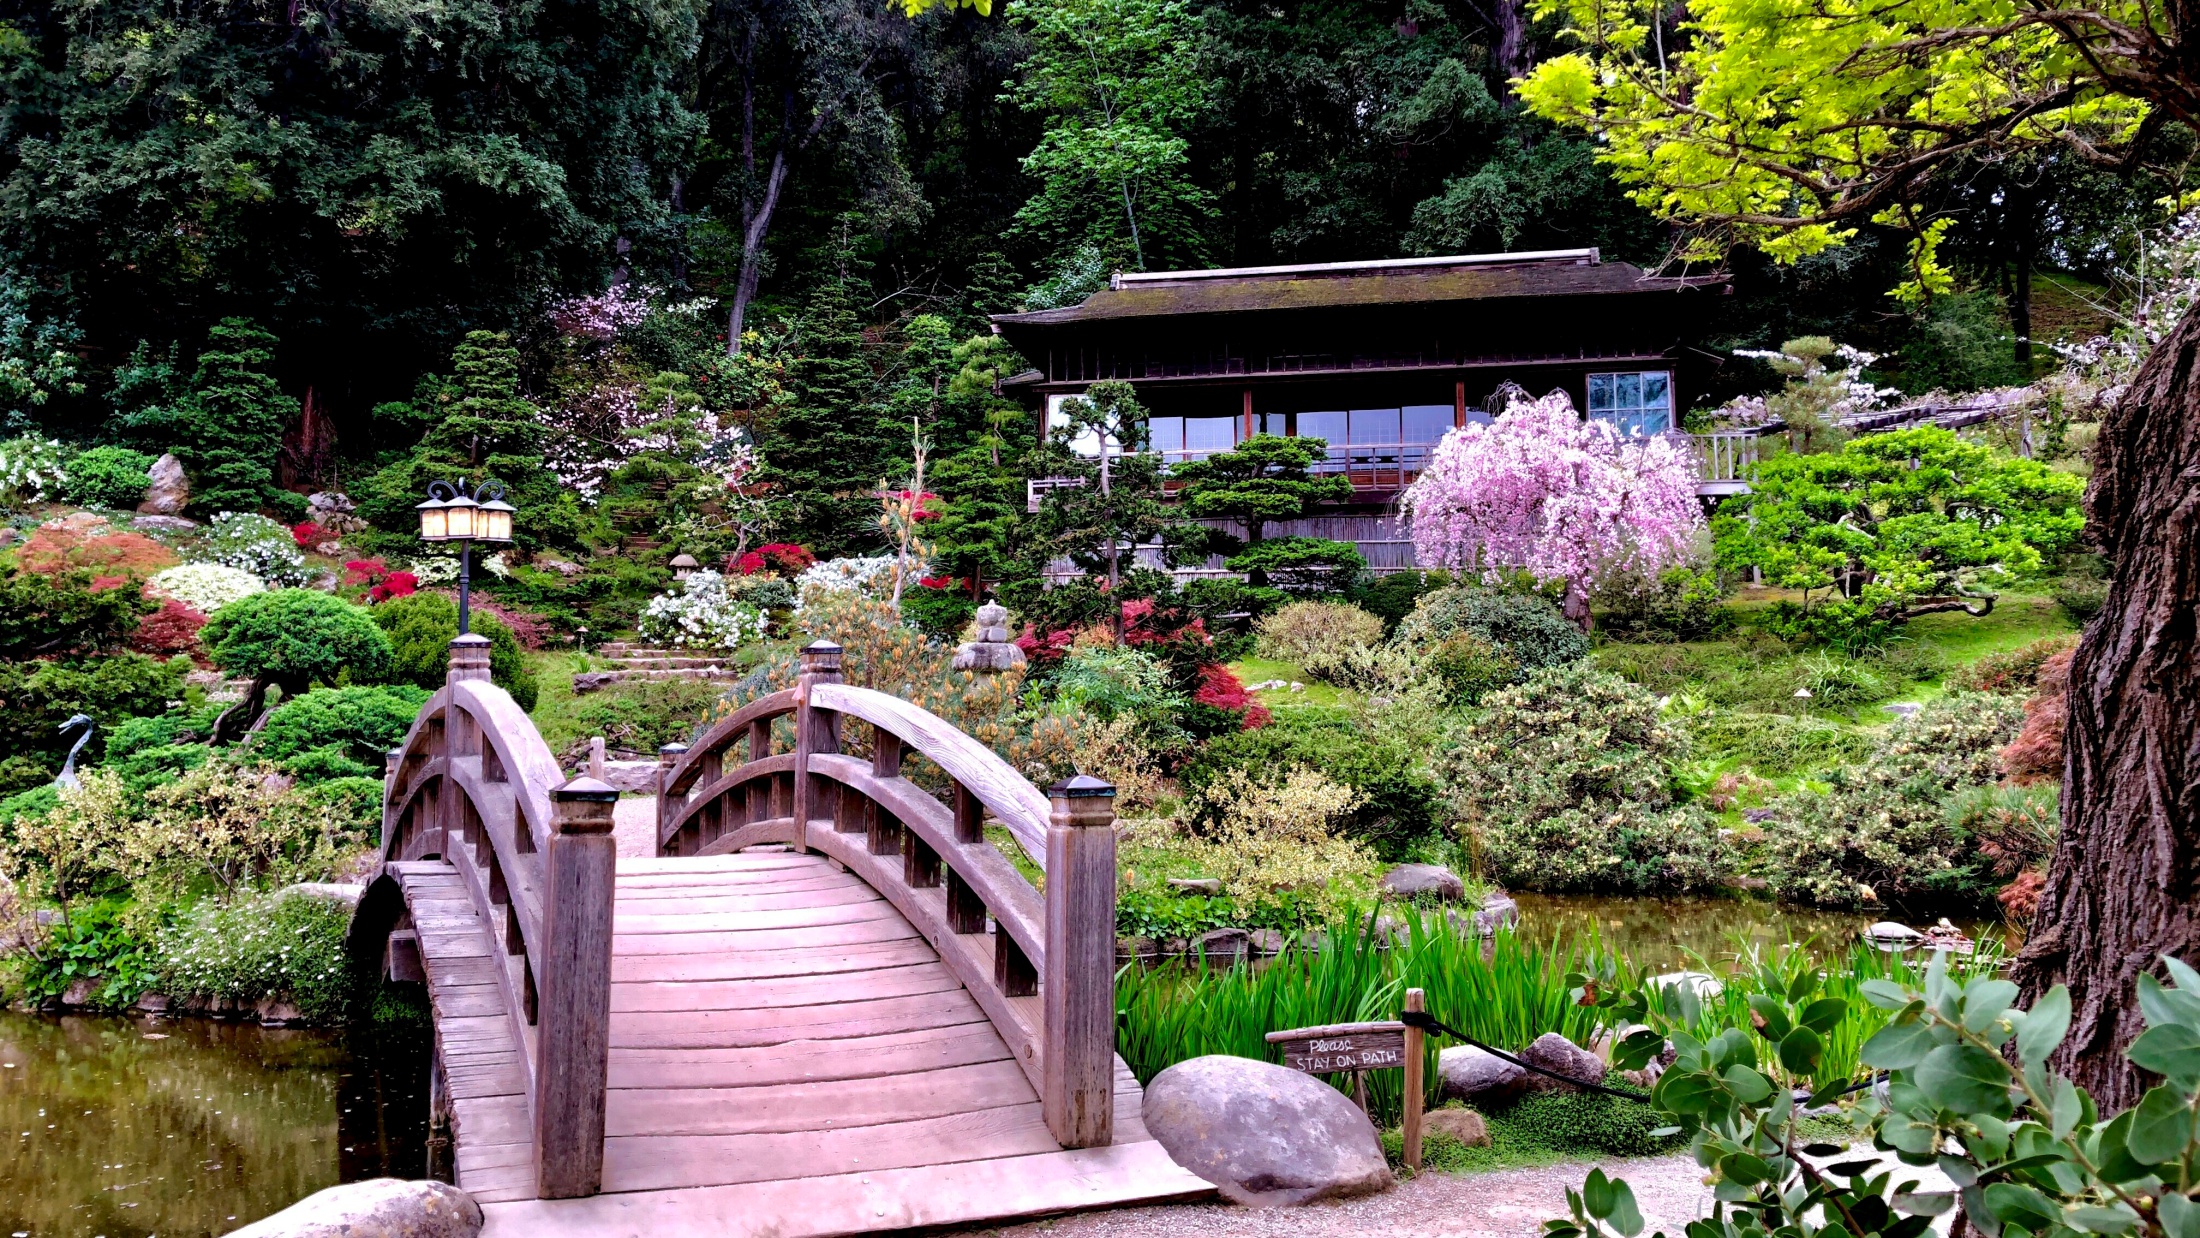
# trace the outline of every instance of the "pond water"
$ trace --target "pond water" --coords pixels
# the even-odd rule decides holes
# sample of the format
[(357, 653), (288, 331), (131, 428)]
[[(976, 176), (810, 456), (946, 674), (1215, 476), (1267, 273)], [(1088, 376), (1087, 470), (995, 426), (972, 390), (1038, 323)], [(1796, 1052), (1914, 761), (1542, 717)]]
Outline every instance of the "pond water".
[[(1891, 912), (1840, 912), (1744, 898), (1659, 898), (1521, 894), (1514, 895), (1522, 911), (1522, 931), (1534, 939), (1586, 941), (1593, 932), (1604, 945), (1641, 967), (1665, 971), (1700, 966), (1699, 958), (1723, 968), (1751, 945), (1768, 949), (1782, 944), (1807, 942), (1821, 955), (1843, 954), (1872, 922), (1902, 918)], [(1951, 921), (1976, 940), (2004, 937), (2002, 923), (1956, 918)], [(1914, 927), (1927, 927), (1933, 919), (1914, 921)]]
[(426, 1035), (272, 1029), (195, 1019), (42, 1016), (0, 1012), (0, 1238), (195, 1238), (223, 1234), (328, 1185), (382, 1175), (421, 1177), (426, 1169)]

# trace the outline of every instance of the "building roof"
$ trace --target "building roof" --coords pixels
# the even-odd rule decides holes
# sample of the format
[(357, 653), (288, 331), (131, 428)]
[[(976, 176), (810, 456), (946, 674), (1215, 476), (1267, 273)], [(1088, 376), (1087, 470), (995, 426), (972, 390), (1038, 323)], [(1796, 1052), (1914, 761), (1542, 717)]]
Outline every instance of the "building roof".
[(1640, 294), (1725, 285), (1725, 275), (1658, 277), (1624, 262), (1604, 262), (1596, 248), (1156, 273), (1116, 273), (1108, 286), (1075, 306), (992, 317), (1003, 326), (1036, 326), (1188, 315), (1552, 297)]

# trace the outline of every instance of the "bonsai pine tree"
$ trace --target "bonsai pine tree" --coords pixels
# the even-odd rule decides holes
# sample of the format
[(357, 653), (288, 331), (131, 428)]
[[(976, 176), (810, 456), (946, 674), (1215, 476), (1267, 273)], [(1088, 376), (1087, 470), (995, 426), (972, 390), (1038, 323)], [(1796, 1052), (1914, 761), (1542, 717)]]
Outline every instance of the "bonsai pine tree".
[(372, 684), (388, 680), (395, 665), (391, 643), (366, 610), (316, 590), (292, 588), (254, 594), (222, 607), (201, 631), (201, 640), (215, 664), (232, 675), (250, 675), (253, 681), (244, 699), (217, 718), (213, 738), (215, 743), (231, 742), (249, 731), (264, 713), (267, 688), (280, 686), (286, 698), (300, 694), (316, 683)]
[(1327, 441), (1317, 437), (1292, 438), (1261, 433), (1241, 442), (1235, 449), (1179, 464), (1172, 471), (1172, 479), (1185, 483), (1179, 497), (1184, 511), (1193, 516), (1237, 520), (1245, 530), (1241, 543), (1228, 551), (1227, 567), (1246, 573), (1253, 588), (1267, 588), (1273, 577), (1286, 591), (1333, 592), (1345, 587), (1366, 564), (1352, 543), (1305, 537), (1267, 538), (1266, 525), (1306, 517), (1322, 504), (1349, 501), (1352, 486), (1344, 475), (1313, 475), (1309, 469), (1326, 455)]
[(298, 410), (297, 401), (283, 394), (273, 376), (266, 372), (278, 339), (246, 318), (230, 317), (212, 326), (187, 387), (180, 396), (127, 415), (126, 422), (149, 446), (173, 452), (191, 475), (193, 508), (204, 512), (255, 511), (266, 505), (302, 510), (302, 501), (275, 487), (274, 471), (285, 427)]

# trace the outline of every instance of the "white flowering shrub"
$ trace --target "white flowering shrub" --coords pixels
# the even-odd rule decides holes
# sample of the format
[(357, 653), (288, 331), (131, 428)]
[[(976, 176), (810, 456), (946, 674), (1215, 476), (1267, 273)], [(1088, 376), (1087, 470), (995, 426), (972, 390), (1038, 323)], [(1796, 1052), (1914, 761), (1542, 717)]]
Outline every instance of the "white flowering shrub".
[(699, 570), (686, 577), (679, 590), (653, 599), (641, 614), (637, 626), (643, 637), (662, 646), (684, 648), (732, 649), (764, 637), (769, 621), (760, 609), (733, 596), (724, 577), (715, 571)]
[(419, 587), (438, 587), (456, 584), (459, 574), (459, 564), (456, 556), (425, 556), (410, 560), (409, 567)]
[(342, 1014), (348, 985), (343, 945), (350, 918), (349, 909), (336, 901), (294, 893), (242, 897), (225, 905), (206, 905), (193, 917), (159, 935), (158, 946), (163, 986), (172, 994), (202, 1001), (223, 998), (242, 1005), (275, 995), (288, 999), (310, 1022), (334, 1023)]
[(239, 598), (266, 591), (267, 582), (248, 571), (212, 563), (192, 563), (169, 568), (155, 574), (148, 583), (150, 591), (159, 596), (172, 598), (207, 616)]
[[(867, 595), (881, 595), (890, 589), (895, 556), (837, 558), (818, 562), (798, 575), (795, 582), (797, 595), (805, 594), (812, 588), (841, 592), (855, 592)], [(912, 581), (924, 574), (922, 563), (912, 563), (908, 578)]]
[(58, 441), (31, 436), (23, 436), (0, 443), (0, 501), (11, 503), (39, 502), (58, 496), (61, 485), (66, 481), (62, 446)]
[(255, 513), (222, 512), (213, 517), (203, 537), (199, 551), (203, 561), (238, 569), (280, 585), (301, 585), (309, 578), (303, 555), (289, 529), (273, 520)]

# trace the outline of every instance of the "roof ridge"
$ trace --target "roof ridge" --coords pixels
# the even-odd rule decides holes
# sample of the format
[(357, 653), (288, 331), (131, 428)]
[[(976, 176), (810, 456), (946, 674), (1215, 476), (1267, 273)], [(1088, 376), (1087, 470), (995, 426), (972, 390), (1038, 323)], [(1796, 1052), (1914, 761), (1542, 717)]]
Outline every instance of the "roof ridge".
[(1118, 291), (1127, 284), (1149, 284), (1280, 276), (1350, 274), (1378, 271), (1467, 266), (1543, 263), (1574, 265), (1601, 265), (1601, 252), (1596, 246), (1568, 249), (1367, 260), (1322, 263), (1154, 272), (1116, 272), (1111, 275), (1110, 288)]

